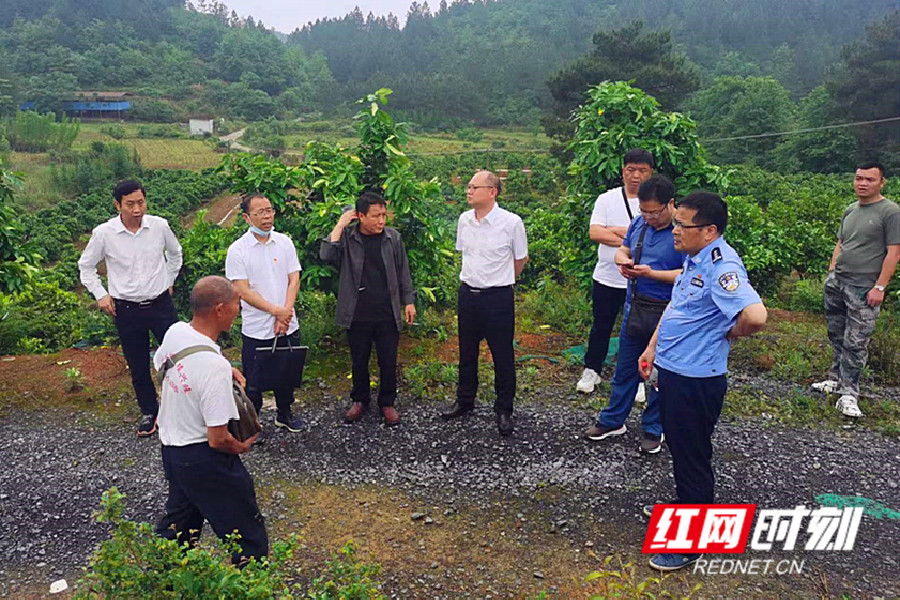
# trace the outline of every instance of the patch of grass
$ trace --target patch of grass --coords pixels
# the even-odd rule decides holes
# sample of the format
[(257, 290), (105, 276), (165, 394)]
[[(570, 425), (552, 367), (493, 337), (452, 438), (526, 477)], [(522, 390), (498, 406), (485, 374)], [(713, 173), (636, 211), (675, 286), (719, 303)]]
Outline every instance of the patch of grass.
[(746, 370), (769, 373), (773, 377), (781, 380), (806, 382), (825, 374), (830, 366), (831, 354), (823, 317), (806, 313), (790, 313), (772, 310), (765, 330), (757, 335), (742, 339), (733, 345), (729, 361), (731, 367), (739, 367)]
[(54, 206), (62, 199), (62, 193), (53, 185), (49, 156), (44, 153), (33, 153), (11, 152), (9, 159), (9, 166), (12, 171), (21, 171), (26, 175), (23, 187), (16, 191), (14, 203), (28, 212), (34, 212)]
[[(856, 426), (857, 421), (845, 418), (834, 408), (835, 396), (831, 395), (807, 394), (803, 388), (798, 387), (788, 393), (783, 393), (773, 396), (757, 389), (744, 389), (728, 390), (722, 414), (729, 416), (748, 416), (761, 417), (772, 422), (789, 426), (820, 427), (824, 426), (833, 429), (839, 429), (848, 426)], [(900, 431), (900, 404), (886, 400), (869, 400), (863, 397), (860, 402), (860, 407), (865, 417), (859, 420), (859, 424), (876, 430), (887, 436), (897, 436)]]

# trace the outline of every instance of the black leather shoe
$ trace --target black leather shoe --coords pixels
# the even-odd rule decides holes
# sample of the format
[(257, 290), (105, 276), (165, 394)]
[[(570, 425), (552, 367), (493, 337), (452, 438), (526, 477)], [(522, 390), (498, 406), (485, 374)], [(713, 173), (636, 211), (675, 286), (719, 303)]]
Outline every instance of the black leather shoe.
[(470, 412), (474, 409), (474, 405), (459, 403), (461, 402), (457, 402), (441, 413), (441, 418), (444, 420), (449, 420), (457, 418), (465, 414)]
[(497, 413), (497, 424), (500, 435), (505, 437), (510, 435), (514, 429), (514, 424), (510, 414), (506, 413)]

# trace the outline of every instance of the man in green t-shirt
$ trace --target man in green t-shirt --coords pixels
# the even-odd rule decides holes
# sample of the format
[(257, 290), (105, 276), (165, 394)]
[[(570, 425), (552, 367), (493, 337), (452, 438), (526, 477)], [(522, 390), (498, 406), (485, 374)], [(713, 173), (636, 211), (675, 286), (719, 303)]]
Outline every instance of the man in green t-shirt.
[(853, 186), (859, 200), (846, 209), (843, 216), (824, 289), (824, 298), (828, 335), (833, 347), (833, 361), (827, 380), (813, 384), (814, 389), (826, 392), (837, 392), (840, 396), (836, 406), (845, 416), (862, 417), (858, 404), (860, 374), (866, 362), (868, 344), (874, 330), (887, 287), (900, 259), (900, 205), (882, 196), (881, 191), (885, 183), (885, 168), (880, 163), (870, 162), (859, 165), (856, 172)]

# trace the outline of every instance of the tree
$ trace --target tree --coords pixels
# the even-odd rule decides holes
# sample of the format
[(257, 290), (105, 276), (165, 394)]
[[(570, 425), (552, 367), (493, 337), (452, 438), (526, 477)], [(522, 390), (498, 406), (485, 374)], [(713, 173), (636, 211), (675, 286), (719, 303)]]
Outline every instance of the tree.
[[(844, 47), (841, 52), (841, 63), (827, 79), (826, 85), (840, 112), (848, 121), (866, 121), (900, 116), (900, 13), (899, 9), (868, 28), (864, 39)], [(895, 122), (890, 124), (861, 127), (857, 129), (858, 151), (860, 158), (869, 159), (879, 158), (893, 167), (900, 166), (900, 126)]]
[(23, 179), (21, 173), (14, 173), (7, 170), (0, 158), (0, 293), (7, 294), (25, 289), (37, 272), (35, 265), (38, 259), (23, 243), (24, 237), (24, 231), (14, 209), (9, 205), (13, 199), (15, 189), (21, 185)]
[[(791, 135), (778, 145), (773, 152), (774, 166), (781, 172), (809, 171), (823, 173), (845, 173), (853, 170), (857, 162), (857, 146), (855, 137), (845, 129), (829, 129)], [(797, 126), (802, 129), (815, 128), (831, 125), (842, 121), (839, 111), (824, 86), (818, 86), (800, 101), (797, 110)]]
[(687, 95), (699, 87), (700, 81), (698, 69), (687, 61), (685, 56), (673, 50), (670, 30), (645, 31), (643, 21), (637, 20), (618, 30), (597, 32), (593, 38), (594, 50), (552, 75), (547, 83), (555, 103), (555, 118), (544, 121), (548, 134), (561, 139), (567, 139), (573, 130), (562, 121), (567, 118), (570, 111), (583, 101), (585, 91), (592, 86), (604, 81), (633, 80), (635, 86), (655, 97), (663, 108), (670, 109), (677, 107)]
[[(794, 106), (786, 89), (772, 77), (718, 77), (712, 86), (697, 93), (688, 104), (691, 114), (699, 122), (701, 138), (726, 138), (757, 135), (791, 130), (794, 126)], [(720, 162), (731, 163), (743, 162), (768, 166), (772, 166), (772, 158), (768, 154), (780, 141), (778, 137), (762, 137), (753, 139), (713, 142), (709, 144), (711, 157)]]

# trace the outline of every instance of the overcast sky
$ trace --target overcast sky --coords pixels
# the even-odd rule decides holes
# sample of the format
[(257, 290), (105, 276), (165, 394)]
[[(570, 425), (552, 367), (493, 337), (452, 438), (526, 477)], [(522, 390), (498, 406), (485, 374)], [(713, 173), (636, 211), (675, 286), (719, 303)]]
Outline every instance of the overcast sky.
[[(298, 27), (322, 17), (341, 17), (352, 11), (357, 4), (366, 16), (370, 11), (376, 15), (385, 15), (392, 11), (400, 20), (401, 24), (404, 22), (411, 0), (223, 0), (223, 3), (243, 17), (251, 15), (256, 19), (261, 19), (266, 26), (288, 34)], [(439, 0), (435, 0), (433, 10), (437, 7)]]

